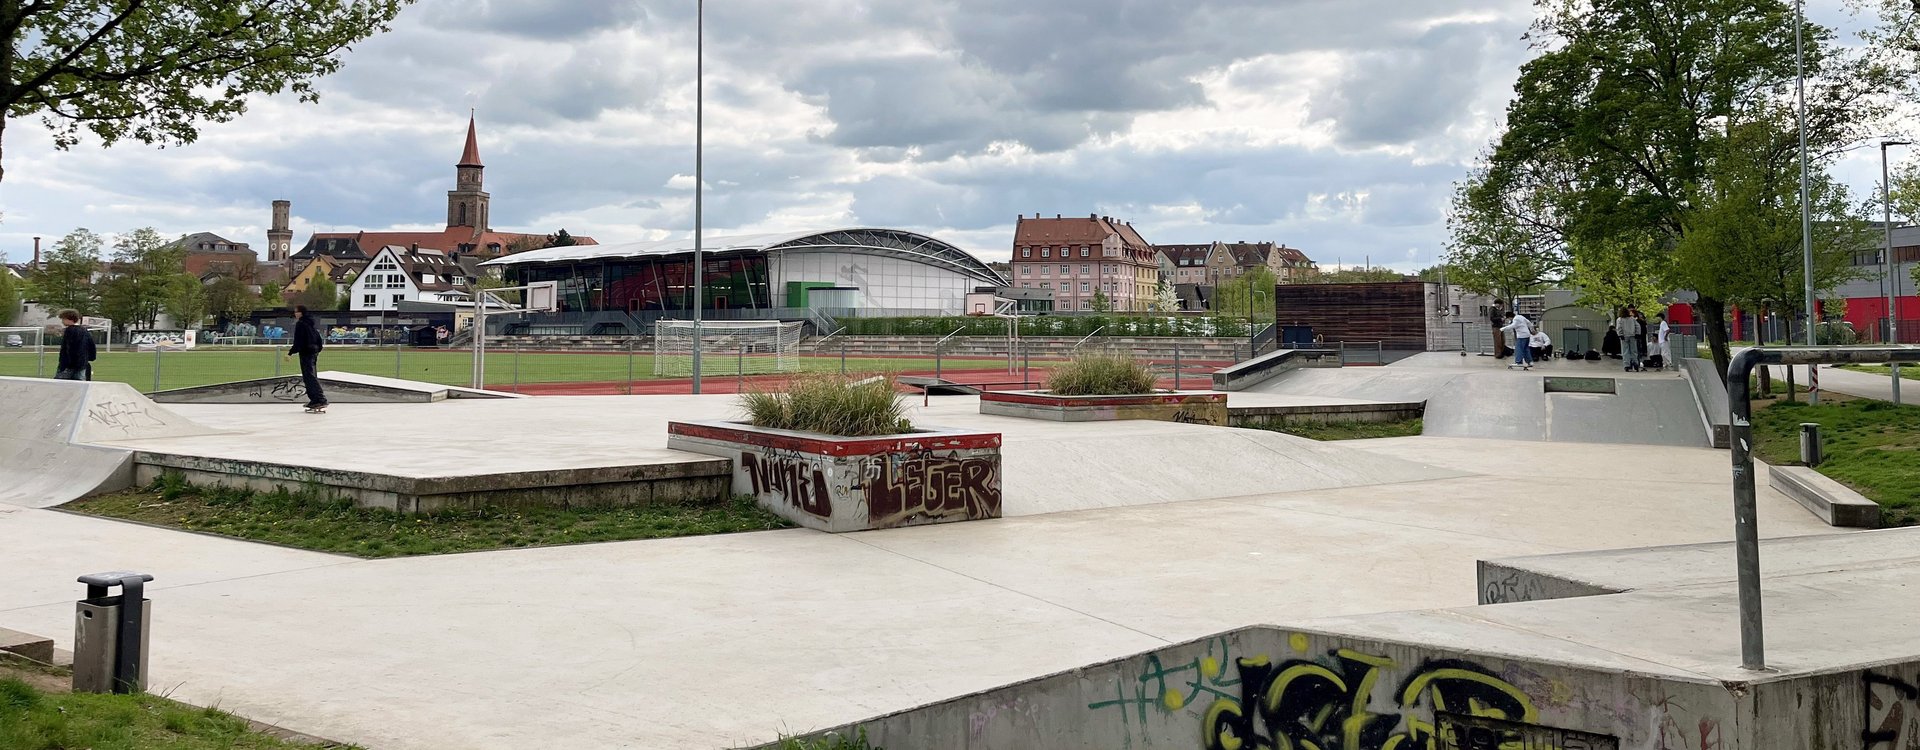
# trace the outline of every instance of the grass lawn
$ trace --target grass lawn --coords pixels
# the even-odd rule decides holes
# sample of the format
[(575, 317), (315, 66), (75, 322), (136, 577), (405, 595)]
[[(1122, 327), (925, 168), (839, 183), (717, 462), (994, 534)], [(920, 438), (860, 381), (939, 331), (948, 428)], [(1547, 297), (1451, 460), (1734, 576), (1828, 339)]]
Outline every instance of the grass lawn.
[[(1891, 366), (1881, 365), (1841, 365), (1840, 369), (1876, 375), (1883, 377), (1891, 377)], [(1920, 365), (1906, 364), (1901, 367), (1901, 376), (1903, 380), (1920, 380)]]
[(349, 746), (296, 743), (252, 729), (245, 720), (211, 708), (197, 708), (152, 695), (116, 695), (76, 694), (49, 689), (42, 682), (8, 668), (0, 668), (0, 748), (11, 750), (226, 750), (231, 749), (282, 750), (326, 748), (343, 749)]
[(1412, 419), (1392, 422), (1337, 422), (1321, 424), (1275, 424), (1258, 428), (1285, 433), (1316, 440), (1331, 441), (1416, 436), (1422, 434), (1422, 419)]
[(175, 479), (165, 478), (149, 488), (99, 496), (66, 505), (67, 510), (326, 552), (377, 558), (583, 543), (706, 535), (785, 528), (792, 525), (742, 497), (718, 504), (566, 509), (541, 508), (485, 509), (416, 515), (356, 507), (349, 501), (320, 499), (304, 492), (261, 492), (189, 486)]
[(1920, 525), (1920, 406), (1895, 406), (1888, 402), (1847, 397), (1828, 392), (1817, 407), (1803, 401), (1772, 400), (1756, 410), (1753, 422), (1758, 457), (1775, 465), (1797, 463), (1799, 455), (1798, 424), (1809, 422), (1821, 424), (1826, 460), (1817, 470), (1882, 505), (1886, 526)]
[[(158, 389), (163, 390), (284, 375), (298, 375), (298, 362), (283, 357), (284, 349), (210, 349), (187, 352), (101, 352), (93, 370), (95, 380), (125, 382), (144, 392), (155, 390), (156, 358), (159, 369)], [(635, 380), (655, 380), (652, 354), (641, 352), (630, 357), (623, 353), (523, 353), (497, 348), (488, 351), (485, 376), (488, 384), (594, 382), (624, 382), (630, 370)], [(471, 383), (472, 359), (469, 351), (331, 347), (320, 356), (321, 369), (463, 386)], [(52, 377), (58, 351), (48, 352), (43, 373), (34, 353), (7, 349), (0, 353), (0, 376)], [(933, 358), (863, 357), (851, 353), (845, 361), (849, 372), (890, 372), (934, 369)], [(837, 355), (802, 356), (801, 369), (811, 372), (838, 372), (842, 362)], [(1005, 359), (945, 359), (944, 368), (957, 370), (1004, 367)], [(708, 376), (734, 375), (736, 359), (721, 356), (708, 358), (703, 368)]]

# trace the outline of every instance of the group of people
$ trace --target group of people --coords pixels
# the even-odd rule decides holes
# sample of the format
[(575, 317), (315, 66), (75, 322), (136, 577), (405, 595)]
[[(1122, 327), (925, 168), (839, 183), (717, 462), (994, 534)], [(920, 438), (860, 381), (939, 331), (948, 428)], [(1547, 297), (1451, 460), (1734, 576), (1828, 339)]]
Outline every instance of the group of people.
[[(55, 377), (64, 380), (92, 381), (92, 364), (97, 358), (96, 346), (90, 331), (81, 324), (81, 315), (77, 310), (61, 310), (58, 316), (64, 327)], [(288, 357), (298, 357), (309, 402), (306, 407), (310, 410), (323, 410), (328, 404), (317, 375), (317, 358), (324, 346), (324, 341), (304, 304), (295, 307), (296, 324), (291, 347), (287, 353)]]
[[(1614, 310), (1615, 316), (1603, 342), (1602, 351), (1606, 356), (1624, 360), (1627, 372), (1645, 372), (1649, 363), (1657, 370), (1663, 365), (1663, 353), (1667, 351), (1670, 327), (1664, 313), (1656, 314), (1656, 323), (1651, 324), (1635, 304)], [(1523, 314), (1506, 311), (1496, 304), (1492, 310), (1492, 320), (1503, 334), (1511, 334), (1514, 342), (1512, 366), (1530, 370), (1536, 361), (1552, 358), (1553, 342), (1544, 330), (1536, 329), (1533, 322)], [(1649, 335), (1654, 338), (1655, 349), (1649, 349)], [(1502, 338), (1498, 343), (1502, 350), (1506, 346)], [(1506, 353), (1502, 351), (1497, 354), (1503, 358)]]
[[(1651, 324), (1635, 304), (1615, 309), (1615, 317), (1603, 342), (1603, 353), (1610, 357), (1621, 358), (1624, 362), (1624, 370), (1629, 372), (1644, 371), (1651, 362), (1657, 370), (1664, 364), (1664, 354), (1668, 349), (1670, 326), (1664, 313), (1656, 314), (1656, 323)], [(1650, 335), (1656, 348), (1648, 349)]]

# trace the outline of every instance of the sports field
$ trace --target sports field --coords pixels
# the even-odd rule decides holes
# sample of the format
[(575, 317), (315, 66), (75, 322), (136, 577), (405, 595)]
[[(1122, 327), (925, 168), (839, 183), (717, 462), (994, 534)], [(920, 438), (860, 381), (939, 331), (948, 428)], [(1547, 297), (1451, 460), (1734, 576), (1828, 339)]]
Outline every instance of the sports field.
[[(101, 352), (93, 370), (95, 380), (125, 382), (144, 392), (299, 373), (297, 362), (283, 357), (284, 349), (247, 349), (205, 349), (183, 352)], [(496, 349), (487, 352), (486, 385), (497, 388), (517, 384), (626, 382), (630, 372), (634, 381), (656, 380), (651, 354), (523, 352)], [(471, 383), (472, 357), (469, 351), (418, 350), (330, 347), (320, 357), (320, 369), (464, 386)], [(934, 359), (851, 355), (844, 360), (848, 373), (884, 373), (933, 370)], [(33, 351), (0, 350), (0, 376), (53, 377), (57, 352), (47, 351), (42, 372)], [(960, 371), (1005, 368), (1005, 359), (959, 359), (948, 357), (941, 364), (945, 370)], [(803, 372), (840, 372), (843, 360), (837, 355), (802, 356)], [(735, 375), (736, 359), (712, 355), (703, 364), (703, 372), (712, 378)]]

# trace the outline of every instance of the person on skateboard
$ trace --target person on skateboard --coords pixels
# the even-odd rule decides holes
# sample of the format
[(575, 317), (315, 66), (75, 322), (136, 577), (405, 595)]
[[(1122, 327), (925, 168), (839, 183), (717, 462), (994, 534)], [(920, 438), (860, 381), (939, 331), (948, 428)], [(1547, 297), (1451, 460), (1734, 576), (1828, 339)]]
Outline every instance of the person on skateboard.
[(313, 413), (322, 413), (328, 405), (323, 389), (317, 377), (317, 357), (323, 348), (324, 342), (305, 305), (297, 305), (294, 312), (296, 323), (287, 357), (298, 356), (303, 380), (308, 399), (306, 410)]

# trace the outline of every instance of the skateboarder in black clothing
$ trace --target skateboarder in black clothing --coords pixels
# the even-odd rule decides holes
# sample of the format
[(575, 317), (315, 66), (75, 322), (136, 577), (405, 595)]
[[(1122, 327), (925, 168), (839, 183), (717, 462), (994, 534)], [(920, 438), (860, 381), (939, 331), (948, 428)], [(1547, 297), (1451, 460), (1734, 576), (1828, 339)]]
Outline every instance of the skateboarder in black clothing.
[(91, 364), (96, 358), (96, 350), (89, 332), (80, 323), (81, 316), (77, 311), (69, 309), (60, 311), (59, 316), (64, 326), (55, 379), (91, 381)]
[(304, 385), (308, 398), (306, 409), (310, 412), (323, 412), (328, 404), (322, 387), (317, 377), (317, 358), (324, 345), (324, 341), (304, 304), (295, 307), (296, 323), (288, 356), (298, 355)]

